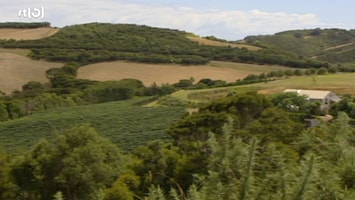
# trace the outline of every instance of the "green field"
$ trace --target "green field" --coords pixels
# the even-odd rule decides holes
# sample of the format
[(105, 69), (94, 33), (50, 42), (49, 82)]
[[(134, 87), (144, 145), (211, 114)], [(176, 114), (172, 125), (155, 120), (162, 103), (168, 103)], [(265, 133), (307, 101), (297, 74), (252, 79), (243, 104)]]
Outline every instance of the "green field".
[(294, 77), (275, 81), (266, 83), (259, 83), (254, 85), (258, 87), (262, 90), (268, 90), (281, 91), (288, 88), (293, 88), (323, 90), (329, 90), (334, 92), (338, 94), (350, 94), (355, 95), (355, 73), (340, 73), (336, 74), (320, 75), (314, 76), (310, 76)]
[(322, 90), (329, 90), (341, 95), (344, 94), (348, 94), (355, 95), (355, 73), (337, 73), (339, 74), (334, 74), (311, 76), (304, 76), (287, 78), (278, 80), (247, 85), (215, 88), (192, 90), (180, 90), (170, 95), (169, 101), (173, 101), (172, 100), (195, 104), (206, 102), (221, 97), (225, 96), (229, 93), (240, 93), (254, 91), (258, 91), (264, 94), (271, 94), (281, 92), (286, 89), (291, 88)]
[(62, 108), (46, 112), (33, 114), (33, 115), (15, 120), (0, 123), (0, 149), (14, 153), (27, 149), (43, 138), (52, 138), (56, 132), (78, 124), (89, 123), (101, 134), (120, 146), (123, 150), (128, 151), (151, 140), (160, 139), (166, 139), (170, 138), (165, 133), (166, 128), (182, 115), (186, 111), (181, 107), (166, 107), (162, 106), (156, 107), (144, 107), (135, 104), (147, 98), (138, 98), (131, 100), (114, 102), (92, 105), (64, 108)]

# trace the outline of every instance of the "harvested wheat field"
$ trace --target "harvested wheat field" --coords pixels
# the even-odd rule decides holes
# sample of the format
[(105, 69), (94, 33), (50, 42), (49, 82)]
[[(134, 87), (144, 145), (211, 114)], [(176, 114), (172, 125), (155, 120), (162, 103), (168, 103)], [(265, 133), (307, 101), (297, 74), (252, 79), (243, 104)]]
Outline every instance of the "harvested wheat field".
[(45, 71), (51, 68), (60, 67), (64, 64), (32, 60), (24, 56), (19, 55), (12, 53), (8, 53), (0, 52), (0, 91), (10, 94), (14, 90), (20, 90), (24, 84), (30, 81), (36, 81), (44, 83), (48, 81), (45, 75)]
[(78, 71), (78, 78), (102, 81), (113, 80), (117, 80), (125, 78), (132, 78), (140, 80), (146, 85), (150, 85), (154, 82), (158, 84), (167, 83), (175, 83), (182, 79), (188, 79), (192, 77), (197, 81), (198, 81), (204, 78), (208, 78), (216, 80), (223, 80), (229, 82), (233, 82), (239, 79), (242, 79), (250, 74), (258, 74), (277, 69), (285, 69), (284, 67), (272, 66), (268, 67), (265, 65), (258, 65), (234, 63), (222, 62), (212, 62), (208, 65), (184, 65), (162, 64), (151, 64), (133, 63), (121, 61), (116, 61), (114, 62), (108, 62), (93, 64), (81, 67)]
[(59, 30), (58, 28), (46, 27), (42, 27), (40, 28), (30, 28), (26, 29), (6, 28), (0, 28), (0, 39), (5, 39), (24, 40), (32, 40), (44, 38), (51, 36), (58, 32)]
[(229, 46), (235, 48), (245, 48), (249, 50), (254, 51), (261, 49), (260, 47), (250, 45), (246, 44), (236, 43), (227, 42), (211, 40), (204, 38), (196, 36), (187, 36), (187, 38), (198, 43), (202, 45), (217, 46)]

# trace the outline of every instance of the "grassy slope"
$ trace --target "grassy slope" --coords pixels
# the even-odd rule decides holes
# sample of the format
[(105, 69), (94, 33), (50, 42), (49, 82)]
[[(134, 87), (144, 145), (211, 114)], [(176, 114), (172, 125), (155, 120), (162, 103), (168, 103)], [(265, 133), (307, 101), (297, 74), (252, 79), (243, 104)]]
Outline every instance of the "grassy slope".
[(145, 99), (138, 98), (132, 100), (91, 105), (65, 108), (50, 111), (42, 113), (37, 113), (30, 116), (11, 121), (4, 122), (0, 123), (0, 148), (10, 151), (16, 152), (22, 149), (27, 149), (38, 141), (43, 138), (51, 138), (56, 132), (77, 124), (88, 123), (92, 125), (98, 132), (111, 140), (125, 150), (130, 150), (149, 141), (156, 139), (166, 139), (169, 137), (165, 134), (165, 130), (170, 124), (184, 113), (184, 109), (180, 107), (143, 107), (134, 104)]
[[(182, 101), (195, 103), (204, 102), (217, 98), (224, 96), (231, 92), (238, 93), (238, 92), (257, 91), (264, 94), (271, 94), (281, 92), (287, 88), (306, 89), (325, 90), (329, 90), (334, 92), (338, 94), (350, 94), (355, 95), (355, 73), (338, 73), (340, 74), (335, 74), (319, 76), (310, 76), (294, 77), (270, 82), (266, 83), (259, 83), (250, 85), (226, 87), (205, 89), (195, 90), (181, 90), (174, 93), (170, 95), (172, 97)], [(313, 80), (314, 77), (315, 83)]]
[(158, 84), (167, 83), (175, 83), (182, 79), (188, 79), (191, 77), (198, 81), (204, 78), (210, 78), (216, 80), (224, 80), (228, 82), (233, 82), (239, 79), (242, 79), (251, 74), (258, 74), (275, 70), (283, 70), (288, 68), (278, 66), (260, 65), (213, 61), (206, 65), (184, 65), (162, 64), (149, 64), (125, 62), (121, 61), (117, 61), (115, 62), (107, 62), (88, 65), (80, 68), (78, 72), (78, 78), (88, 79), (101, 81), (110, 80), (118, 80), (124, 78), (133, 78), (141, 80), (146, 85), (150, 85), (154, 82)]
[(355, 95), (355, 73), (339, 73), (337, 74), (317, 76), (309, 76), (295, 77), (288, 79), (281, 80), (267, 83), (268, 84), (260, 83), (255, 85), (266, 91), (272, 90), (276, 92), (288, 88), (312, 89), (326, 90), (330, 90), (336, 93), (341, 94), (351, 94)]

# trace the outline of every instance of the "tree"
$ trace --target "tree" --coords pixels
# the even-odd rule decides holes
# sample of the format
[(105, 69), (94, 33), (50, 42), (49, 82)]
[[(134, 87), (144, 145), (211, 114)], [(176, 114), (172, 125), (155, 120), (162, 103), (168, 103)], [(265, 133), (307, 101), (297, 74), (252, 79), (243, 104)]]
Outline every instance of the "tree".
[(44, 91), (44, 87), (43, 86), (40, 82), (35, 81), (31, 81), (22, 86), (22, 92), (25, 97), (32, 97), (37, 96), (43, 92)]
[(291, 144), (296, 138), (301, 131), (303, 127), (302, 123), (297, 123), (291, 120), (286, 112), (278, 108), (267, 108), (261, 113), (260, 118), (252, 122), (248, 127), (248, 129), (252, 135), (258, 137), (264, 142), (270, 141), (277, 142), (281, 142), (285, 144)]
[(329, 68), (328, 72), (333, 74), (338, 72), (339, 71), (339, 67), (337, 66), (333, 66)]
[(302, 70), (296, 69), (294, 72), (294, 73), (296, 76), (300, 76), (304, 75), (304, 72)]
[(285, 92), (283, 93), (277, 94), (272, 97), (272, 102), (275, 106), (291, 113), (294, 113), (294, 117), (298, 115), (298, 118), (302, 120), (306, 117), (310, 117), (313, 115), (319, 114), (320, 112), (320, 107), (317, 102), (314, 102), (308, 101), (306, 96), (298, 95), (297, 93), (293, 92)]
[(187, 191), (179, 192), (173, 189), (168, 197), (159, 187), (152, 187), (146, 199), (157, 199), (161, 200), (170, 199), (196, 200), (234, 199), (242, 200), (251, 199), (269, 199), (292, 200), (315, 199), (323, 200), (334, 199), (354, 199), (355, 191), (354, 186), (355, 168), (354, 145), (352, 141), (354, 136), (353, 128), (348, 124), (349, 119), (341, 112), (339, 117), (333, 124), (325, 124), (315, 129), (308, 129), (299, 138), (295, 139), (296, 146), (301, 147), (304, 151), (300, 157), (289, 157), (288, 153), (273, 143), (261, 145), (257, 139), (252, 138), (248, 141), (244, 141), (234, 135), (233, 130), (232, 119), (223, 127), (223, 131), (219, 136), (211, 133), (207, 142), (209, 155), (206, 165), (207, 174), (195, 174), (196, 180)]
[(125, 171), (127, 159), (114, 144), (97, 134), (95, 130), (87, 125), (80, 125), (64, 131), (51, 141), (43, 140), (36, 145), (33, 149), (20, 159), (18, 159), (11, 172), (17, 185), (31, 198), (43, 200), (52, 199), (53, 195), (60, 191), (64, 194), (65, 199), (72, 200), (82, 199), (93, 200), (100, 194), (100, 190), (107, 188)]
[(332, 107), (330, 113), (331, 111), (331, 114), (335, 115), (340, 111), (347, 113), (347, 115), (351, 118), (355, 118), (355, 98), (353, 98), (349, 95), (344, 95), (342, 98), (342, 100), (333, 106)]
[[(138, 192), (140, 196), (149, 191), (147, 190), (151, 184), (158, 185), (164, 189), (165, 191), (169, 191), (170, 187), (175, 187), (174, 183), (179, 180), (175, 180), (177, 172), (177, 167), (182, 157), (184, 157), (177, 147), (172, 145), (169, 143), (164, 143), (160, 141), (154, 141), (145, 146), (141, 146), (133, 151), (133, 155), (140, 160), (138, 165), (133, 166), (135, 173), (139, 176), (141, 181)], [(182, 183), (186, 185), (191, 184), (190, 180), (184, 179)], [(189, 174), (191, 180), (192, 178), (192, 174)]]
[(177, 83), (173, 84), (174, 87), (183, 89), (186, 88), (193, 86), (193, 82), (189, 79), (182, 79)]
[(294, 71), (290, 69), (289, 69), (284, 72), (286, 76), (293, 76), (294, 75)]
[(0, 122), (2, 121), (6, 121), (10, 119), (7, 109), (7, 107), (5, 103), (0, 101)]
[(321, 67), (323, 68), (320, 68), (317, 72), (318, 75), (323, 75), (328, 73), (328, 72), (327, 68)]
[(203, 78), (205, 79), (201, 79), (197, 84), (205, 84), (207, 86), (213, 86), (214, 85), (214, 81), (213, 80), (208, 78)]
[(11, 158), (8, 154), (4, 153), (0, 150), (0, 199), (16, 199), (16, 196), (17, 198), (19, 192), (17, 186), (12, 183), (10, 174), (11, 166)]

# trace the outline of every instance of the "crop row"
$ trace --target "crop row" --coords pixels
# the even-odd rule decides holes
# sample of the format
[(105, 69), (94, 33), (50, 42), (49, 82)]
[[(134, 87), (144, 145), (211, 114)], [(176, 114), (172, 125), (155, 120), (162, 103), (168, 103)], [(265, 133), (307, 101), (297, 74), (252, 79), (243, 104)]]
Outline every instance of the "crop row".
[(180, 107), (144, 107), (135, 105), (137, 99), (127, 101), (104, 103), (103, 104), (89, 105), (65, 108), (58, 109), (41, 113), (37, 113), (26, 117), (11, 121), (0, 123), (0, 147), (8, 151), (15, 151), (26, 149), (33, 145), (42, 138), (51, 139), (57, 132), (73, 126), (77, 124), (87, 123), (94, 127), (98, 132), (117, 144), (124, 150), (129, 151), (140, 145), (144, 144), (149, 141), (157, 139), (169, 139), (165, 132), (166, 128), (183, 114), (184, 109)]

